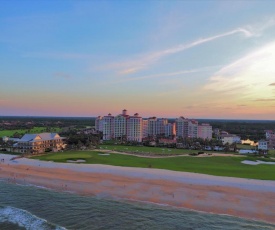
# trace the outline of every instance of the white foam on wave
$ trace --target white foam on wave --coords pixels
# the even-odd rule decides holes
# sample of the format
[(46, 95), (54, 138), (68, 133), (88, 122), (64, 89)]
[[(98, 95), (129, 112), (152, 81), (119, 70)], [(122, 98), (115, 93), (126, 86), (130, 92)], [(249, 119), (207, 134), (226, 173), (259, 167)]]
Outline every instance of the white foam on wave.
[(0, 222), (9, 222), (15, 224), (28, 230), (36, 230), (38, 229), (43, 230), (52, 229), (61, 230), (65, 230), (66, 228), (55, 225), (50, 223), (43, 219), (36, 216), (25, 210), (9, 206), (5, 206), (7, 207), (0, 207)]
[(28, 184), (27, 185), (27, 186), (39, 188), (40, 189), (53, 190), (53, 189), (43, 186), (39, 185), (31, 184), (32, 183)]
[[(273, 224), (272, 222), (264, 221), (263, 220), (250, 218), (240, 217), (228, 214), (211, 212), (207, 211), (208, 212), (195, 209), (183, 207), (180, 207), (168, 204), (164, 204), (150, 201), (142, 201), (134, 199), (132, 199), (126, 198), (128, 199), (114, 197), (116, 201), (124, 201), (133, 202), (139, 204), (144, 204), (155, 205), (161, 208), (167, 208), (165, 207), (171, 208), (174, 210), (180, 210), (189, 211), (202, 214), (207, 215), (224, 216), (232, 218), (236, 218), (238, 220), (244, 220), (249, 221), (248, 225), (260, 229), (263, 227), (261, 223), (269, 224), (273, 226), (265, 226), (265, 230), (266, 229), (274, 230)], [(243, 225), (245, 226), (245, 222)], [(233, 221), (235, 220), (230, 220)]]

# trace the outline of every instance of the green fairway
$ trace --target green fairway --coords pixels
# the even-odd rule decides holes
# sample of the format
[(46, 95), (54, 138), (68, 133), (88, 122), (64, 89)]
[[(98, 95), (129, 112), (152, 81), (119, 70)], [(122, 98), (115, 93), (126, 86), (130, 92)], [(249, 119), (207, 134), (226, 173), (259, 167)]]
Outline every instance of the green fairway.
[[(22, 134), (29, 133), (39, 133), (46, 132), (46, 128), (44, 127), (34, 127), (34, 128), (30, 130), (26, 129), (9, 130), (4, 130), (0, 131), (0, 137), (6, 136), (10, 136), (9, 137), (13, 135), (13, 134), (17, 132), (18, 133)], [(53, 132), (59, 132), (60, 130), (60, 128), (51, 128), (50, 131)]]
[(84, 159), (89, 164), (101, 164), (118, 166), (122, 166), (146, 168), (152, 168), (165, 169), (177, 171), (193, 172), (212, 175), (223, 176), (258, 179), (271, 180), (275, 180), (275, 165), (260, 165), (254, 166), (242, 164), (241, 161), (249, 158), (241, 157), (188, 157), (154, 158), (146, 158), (120, 154), (100, 155), (100, 153), (95, 151), (67, 151), (69, 152), (56, 153), (40, 156), (35, 156), (31, 158), (36, 159), (59, 162), (66, 162), (69, 160)]
[(268, 152), (268, 156), (275, 158), (275, 150), (273, 149), (274, 150), (269, 150)]
[(157, 147), (138, 146), (114, 145), (101, 145), (99, 146), (101, 150), (109, 150), (123, 152), (139, 153), (139, 154), (143, 153), (158, 154), (169, 155), (173, 154), (171, 155), (179, 154), (177, 155), (192, 153), (196, 152), (195, 153), (199, 152), (199, 150), (195, 150), (179, 149), (169, 148), (163, 147), (165, 148)]
[(256, 149), (257, 147), (249, 145), (239, 144), (237, 144), (237, 148), (240, 149)]

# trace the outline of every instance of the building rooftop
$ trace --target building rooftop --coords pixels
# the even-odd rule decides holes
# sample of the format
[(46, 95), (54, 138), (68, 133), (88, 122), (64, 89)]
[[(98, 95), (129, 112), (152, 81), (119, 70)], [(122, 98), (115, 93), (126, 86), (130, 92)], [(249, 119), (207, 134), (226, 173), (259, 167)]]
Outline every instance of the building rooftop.
[(64, 138), (59, 136), (59, 134), (55, 133), (41, 133), (39, 134), (25, 134), (22, 138), (17, 141), (20, 142), (33, 142), (42, 141), (60, 139), (64, 139)]

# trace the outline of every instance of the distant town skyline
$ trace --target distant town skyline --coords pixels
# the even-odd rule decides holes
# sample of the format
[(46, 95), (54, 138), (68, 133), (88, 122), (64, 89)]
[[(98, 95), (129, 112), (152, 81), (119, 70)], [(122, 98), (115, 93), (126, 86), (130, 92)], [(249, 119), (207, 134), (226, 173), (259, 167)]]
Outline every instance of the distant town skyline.
[(275, 1), (116, 1), (0, 1), (0, 55), (1, 63), (0, 74), (1, 78), (0, 89), (0, 116), (63, 116), (94, 117), (110, 113), (115, 114), (125, 108), (131, 113), (138, 113), (144, 117), (155, 116), (173, 118), (181, 116), (190, 118), (221, 119), (260, 119), (275, 120)]

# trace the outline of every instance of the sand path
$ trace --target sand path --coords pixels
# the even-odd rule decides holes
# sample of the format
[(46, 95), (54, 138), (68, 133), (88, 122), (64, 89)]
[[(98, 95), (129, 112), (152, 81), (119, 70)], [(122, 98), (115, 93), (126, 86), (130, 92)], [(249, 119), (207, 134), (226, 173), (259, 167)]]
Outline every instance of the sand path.
[(188, 153), (180, 154), (177, 155), (177, 154), (169, 156), (165, 155), (161, 156), (162, 155), (157, 155), (151, 154), (153, 155), (148, 155), (144, 154), (144, 155), (140, 153), (138, 154), (134, 152), (130, 153), (117, 151), (109, 150), (93, 150), (91, 151), (106, 153), (112, 153), (125, 155), (129, 155), (138, 157), (149, 158), (167, 158), (180, 157), (184, 156), (184, 157), (188, 156), (189, 157), (209, 157), (218, 156), (227, 157), (231, 156), (236, 157), (245, 157), (245, 155), (240, 155), (224, 153), (219, 153), (209, 152), (202, 154), (200, 154), (196, 156), (189, 155)]

